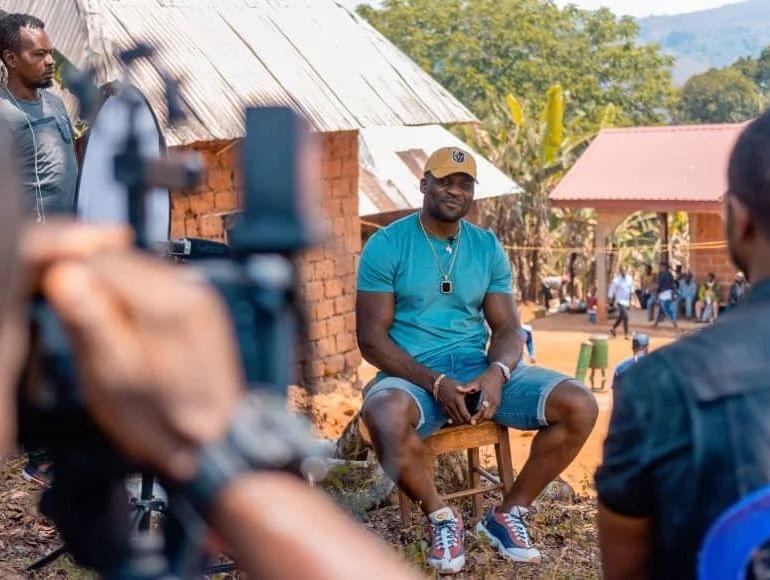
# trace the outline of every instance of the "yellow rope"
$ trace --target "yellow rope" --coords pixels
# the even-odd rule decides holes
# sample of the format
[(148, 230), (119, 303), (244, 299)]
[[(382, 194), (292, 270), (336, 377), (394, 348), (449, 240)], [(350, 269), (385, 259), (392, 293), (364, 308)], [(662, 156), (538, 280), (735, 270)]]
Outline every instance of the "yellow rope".
[[(587, 250), (583, 247), (571, 248), (558, 248), (542, 246), (523, 246), (503, 245), (503, 248), (509, 251), (547, 251), (551, 253), (569, 254), (570, 253), (583, 253)], [(675, 247), (691, 251), (697, 251), (718, 250), (727, 248), (727, 241), (723, 240), (698, 242), (686, 244), (679, 244)], [(615, 254), (634, 249), (637, 250), (655, 250), (658, 245), (645, 245), (625, 246), (621, 248), (617, 248), (609, 247), (605, 249), (604, 254)], [(383, 225), (365, 220), (360, 220), (360, 224), (378, 229), (384, 228)], [(669, 243), (668, 248), (670, 253), (673, 249), (675, 244)], [(595, 253), (600, 253), (601, 249), (595, 249)]]

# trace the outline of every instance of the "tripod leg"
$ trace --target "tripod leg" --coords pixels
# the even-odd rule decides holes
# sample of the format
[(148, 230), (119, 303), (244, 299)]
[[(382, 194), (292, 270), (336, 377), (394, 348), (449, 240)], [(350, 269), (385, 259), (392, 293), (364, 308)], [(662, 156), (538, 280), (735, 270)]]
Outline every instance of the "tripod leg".
[(66, 553), (66, 546), (62, 544), (62, 546), (53, 551), (32, 564), (28, 567), (26, 569), (27, 572), (32, 572), (37, 571), (43, 568), (57, 559)]

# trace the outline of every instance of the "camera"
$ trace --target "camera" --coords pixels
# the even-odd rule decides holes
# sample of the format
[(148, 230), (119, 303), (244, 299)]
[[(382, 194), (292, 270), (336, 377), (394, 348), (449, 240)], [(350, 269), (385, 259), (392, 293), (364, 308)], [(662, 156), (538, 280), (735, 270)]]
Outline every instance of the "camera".
[[(166, 243), (160, 252), (185, 262), (180, 268), (193, 268), (215, 288), (227, 306), (249, 390), (260, 395), (250, 407), (249, 423), (253, 426), (252, 464), (262, 469), (282, 469), (306, 476), (308, 462), (323, 453), (308, 426), (285, 412), (286, 390), (293, 376), (295, 347), (302, 342), (303, 314), (293, 257), (316, 242), (320, 235), (311, 222), (305, 171), (311, 154), (309, 133), (303, 122), (291, 109), (275, 107), (246, 110), (246, 135), (242, 148), (244, 207), (230, 231), (227, 244), (187, 239)], [(71, 553), (82, 564), (115, 578), (187, 577), (200, 574), (199, 537), (202, 523), (183, 494), (168, 482), (161, 482), (169, 497), (156, 497), (153, 474), (143, 473), (140, 498), (129, 499), (125, 479), (137, 470), (100, 431), (83, 406), (75, 359), (60, 321), (41, 296), (30, 305), (30, 353), (18, 393), (20, 439), (27, 449), (47, 448), (53, 461), (53, 486), (43, 494), (40, 510), (54, 521)], [(152, 187), (190, 185), (201, 175), (189, 163), (183, 167), (143, 157), (137, 136), (136, 115), (131, 113), (122, 147), (113, 160), (115, 175), (125, 186), (127, 211), (139, 248), (150, 249), (145, 222), (147, 193)], [(92, 88), (80, 75), (71, 86), (82, 102), (93, 102)], [(152, 48), (140, 46), (121, 55), (128, 68), (137, 59), (152, 58)], [(155, 533), (148, 544), (147, 537), (155, 512), (160, 514), (163, 534)], [(138, 106), (135, 89), (123, 92), (129, 111)], [(170, 112), (182, 110), (173, 100), (175, 83), (167, 82)]]

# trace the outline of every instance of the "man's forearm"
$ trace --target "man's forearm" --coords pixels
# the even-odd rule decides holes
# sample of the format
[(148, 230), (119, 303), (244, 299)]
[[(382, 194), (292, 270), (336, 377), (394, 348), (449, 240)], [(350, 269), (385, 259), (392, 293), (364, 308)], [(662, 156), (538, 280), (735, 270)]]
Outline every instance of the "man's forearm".
[(487, 356), (487, 359), (490, 363), (496, 361), (501, 362), (511, 369), (515, 367), (521, 358), (523, 350), (524, 342), (520, 326), (510, 326), (497, 332), (493, 332)]
[(271, 473), (256, 473), (239, 477), (224, 489), (212, 507), (209, 522), (215, 532), (233, 552), (240, 567), (251, 576), (283, 580), (299, 578), (311, 580), (358, 580), (364, 571), (368, 580), (399, 578), (416, 580), (419, 576), (392, 553), (379, 541), (350, 519), (325, 496), (293, 477), (285, 474)]
[(364, 342), (359, 344), (363, 357), (374, 366), (386, 374), (404, 379), (432, 393), (434, 381), (440, 374), (421, 364), (394, 343), (390, 337), (386, 336)]

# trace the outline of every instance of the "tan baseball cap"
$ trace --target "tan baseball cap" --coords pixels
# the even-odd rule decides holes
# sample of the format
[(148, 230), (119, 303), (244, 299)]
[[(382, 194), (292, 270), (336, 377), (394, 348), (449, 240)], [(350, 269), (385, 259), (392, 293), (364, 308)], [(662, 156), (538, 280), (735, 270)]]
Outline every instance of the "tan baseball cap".
[(424, 173), (430, 172), (433, 176), (439, 179), (443, 178), (454, 173), (465, 173), (477, 180), (477, 167), (476, 162), (472, 154), (462, 149), (455, 147), (446, 147), (437, 150), (430, 156), (425, 165), (424, 169)]

